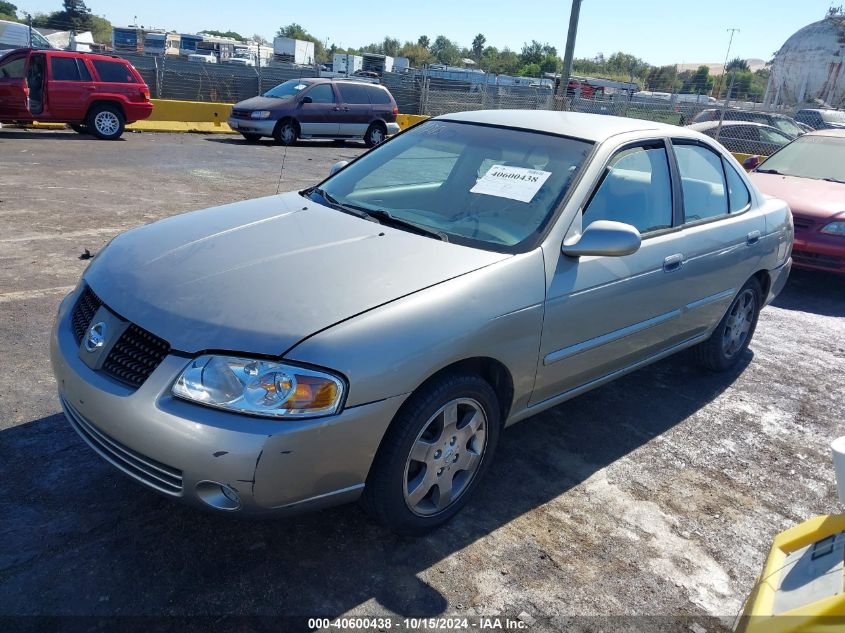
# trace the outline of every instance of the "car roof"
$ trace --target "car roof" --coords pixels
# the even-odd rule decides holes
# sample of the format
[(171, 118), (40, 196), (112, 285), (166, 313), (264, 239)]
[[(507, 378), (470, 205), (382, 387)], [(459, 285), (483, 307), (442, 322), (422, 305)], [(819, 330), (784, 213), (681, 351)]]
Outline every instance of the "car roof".
[(25, 52), (32, 52), (47, 53), (74, 56), (83, 56), (87, 58), (105, 60), (109, 61), (118, 60), (129, 64), (129, 61), (116, 55), (97, 53), (82, 51), (70, 51), (52, 48), (21, 47), (7, 51), (4, 56), (14, 53)]
[(555, 134), (597, 142), (601, 142), (617, 134), (640, 131), (652, 131), (665, 135), (694, 137), (695, 133), (673, 125), (644, 120), (596, 114), (539, 110), (480, 110), (446, 114), (436, 117), (435, 120), (445, 120), (515, 128), (539, 132)]
[(807, 133), (803, 136), (824, 136), (845, 138), (845, 129), (841, 128), (830, 128), (828, 129), (822, 129)]
[[(746, 127), (754, 127), (772, 129), (778, 129), (771, 126), (758, 122), (748, 121), (726, 120), (721, 123), (724, 128), (731, 127), (737, 127), (741, 126)], [(692, 124), (686, 127), (696, 130), (705, 130), (717, 127), (720, 123), (719, 121), (706, 121)]]

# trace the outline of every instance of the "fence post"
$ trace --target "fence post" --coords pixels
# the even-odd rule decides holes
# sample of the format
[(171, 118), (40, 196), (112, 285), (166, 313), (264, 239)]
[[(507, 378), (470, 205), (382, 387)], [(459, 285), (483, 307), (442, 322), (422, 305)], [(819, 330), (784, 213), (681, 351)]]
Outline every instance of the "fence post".
[(423, 70), (420, 98), (419, 111), (419, 115), (424, 115), (427, 113), (428, 89), (429, 85), (428, 68), (426, 65)]
[(155, 94), (156, 98), (161, 99), (162, 92), (161, 87), (163, 73), (159, 63), (158, 55), (154, 55), (155, 79)]

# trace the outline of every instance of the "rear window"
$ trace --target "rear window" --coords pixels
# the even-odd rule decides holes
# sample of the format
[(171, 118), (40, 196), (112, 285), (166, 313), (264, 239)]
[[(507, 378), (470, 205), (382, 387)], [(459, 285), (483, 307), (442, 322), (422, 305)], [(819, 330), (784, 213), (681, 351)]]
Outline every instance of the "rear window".
[(348, 83), (339, 82), (337, 85), (341, 94), (342, 102), (350, 104), (370, 104), (370, 100), (368, 96), (368, 90), (363, 86), (352, 82)]
[(391, 95), (385, 89), (374, 87), (368, 89), (370, 99), (373, 104), (391, 104)]
[(96, 71), (99, 76), (101, 81), (105, 82), (122, 83), (138, 83), (130, 69), (129, 65), (119, 62), (101, 60), (94, 60), (93, 64)]
[(52, 79), (58, 81), (90, 81), (91, 77), (89, 72), (82, 59), (71, 57), (52, 57), (51, 61)]

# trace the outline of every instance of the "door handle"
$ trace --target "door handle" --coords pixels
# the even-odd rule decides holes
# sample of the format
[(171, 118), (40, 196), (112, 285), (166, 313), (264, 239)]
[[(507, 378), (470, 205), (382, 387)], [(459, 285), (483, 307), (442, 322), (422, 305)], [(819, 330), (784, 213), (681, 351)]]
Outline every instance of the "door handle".
[(755, 230), (747, 234), (747, 245), (751, 246), (755, 244), (760, 240), (761, 234), (759, 230)]
[(684, 262), (684, 258), (683, 254), (679, 253), (678, 254), (674, 254), (667, 257), (664, 260), (663, 266), (664, 272), (673, 272), (681, 269)]

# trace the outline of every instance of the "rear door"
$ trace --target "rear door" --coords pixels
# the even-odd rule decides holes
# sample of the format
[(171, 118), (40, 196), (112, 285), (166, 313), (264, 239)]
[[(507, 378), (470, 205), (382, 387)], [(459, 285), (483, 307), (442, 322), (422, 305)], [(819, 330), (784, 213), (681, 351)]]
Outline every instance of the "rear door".
[(324, 137), (336, 137), (338, 133), (338, 126), (337, 115), (339, 110), (336, 95), (331, 83), (320, 83), (313, 86), (303, 93), (298, 107), (297, 118), (300, 124), (301, 134), (305, 136)]
[(83, 120), (86, 114), (91, 94), (95, 91), (95, 85), (90, 72), (84, 60), (77, 55), (54, 53), (49, 56), (48, 73), (48, 91), (50, 96), (51, 118), (60, 121), (77, 122)]
[(732, 165), (713, 149), (703, 143), (684, 139), (675, 139), (673, 144), (682, 191), (684, 234), (686, 238), (684, 269), (687, 289), (695, 299), (687, 304), (687, 317), (695, 334), (702, 333), (717, 324), (737, 292), (758, 269), (761, 259), (765, 225), (762, 213), (752, 206), (751, 196), (743, 178)]
[(21, 53), (11, 54), (0, 61), (0, 120), (28, 119), (30, 115), (27, 107), (28, 97), (28, 91), (25, 80), (29, 53)]
[(372, 119), (372, 108), (366, 86), (359, 82), (351, 81), (340, 81), (335, 84), (338, 89), (341, 100), (340, 108), (341, 108), (339, 123), (339, 135), (343, 137), (363, 137)]

